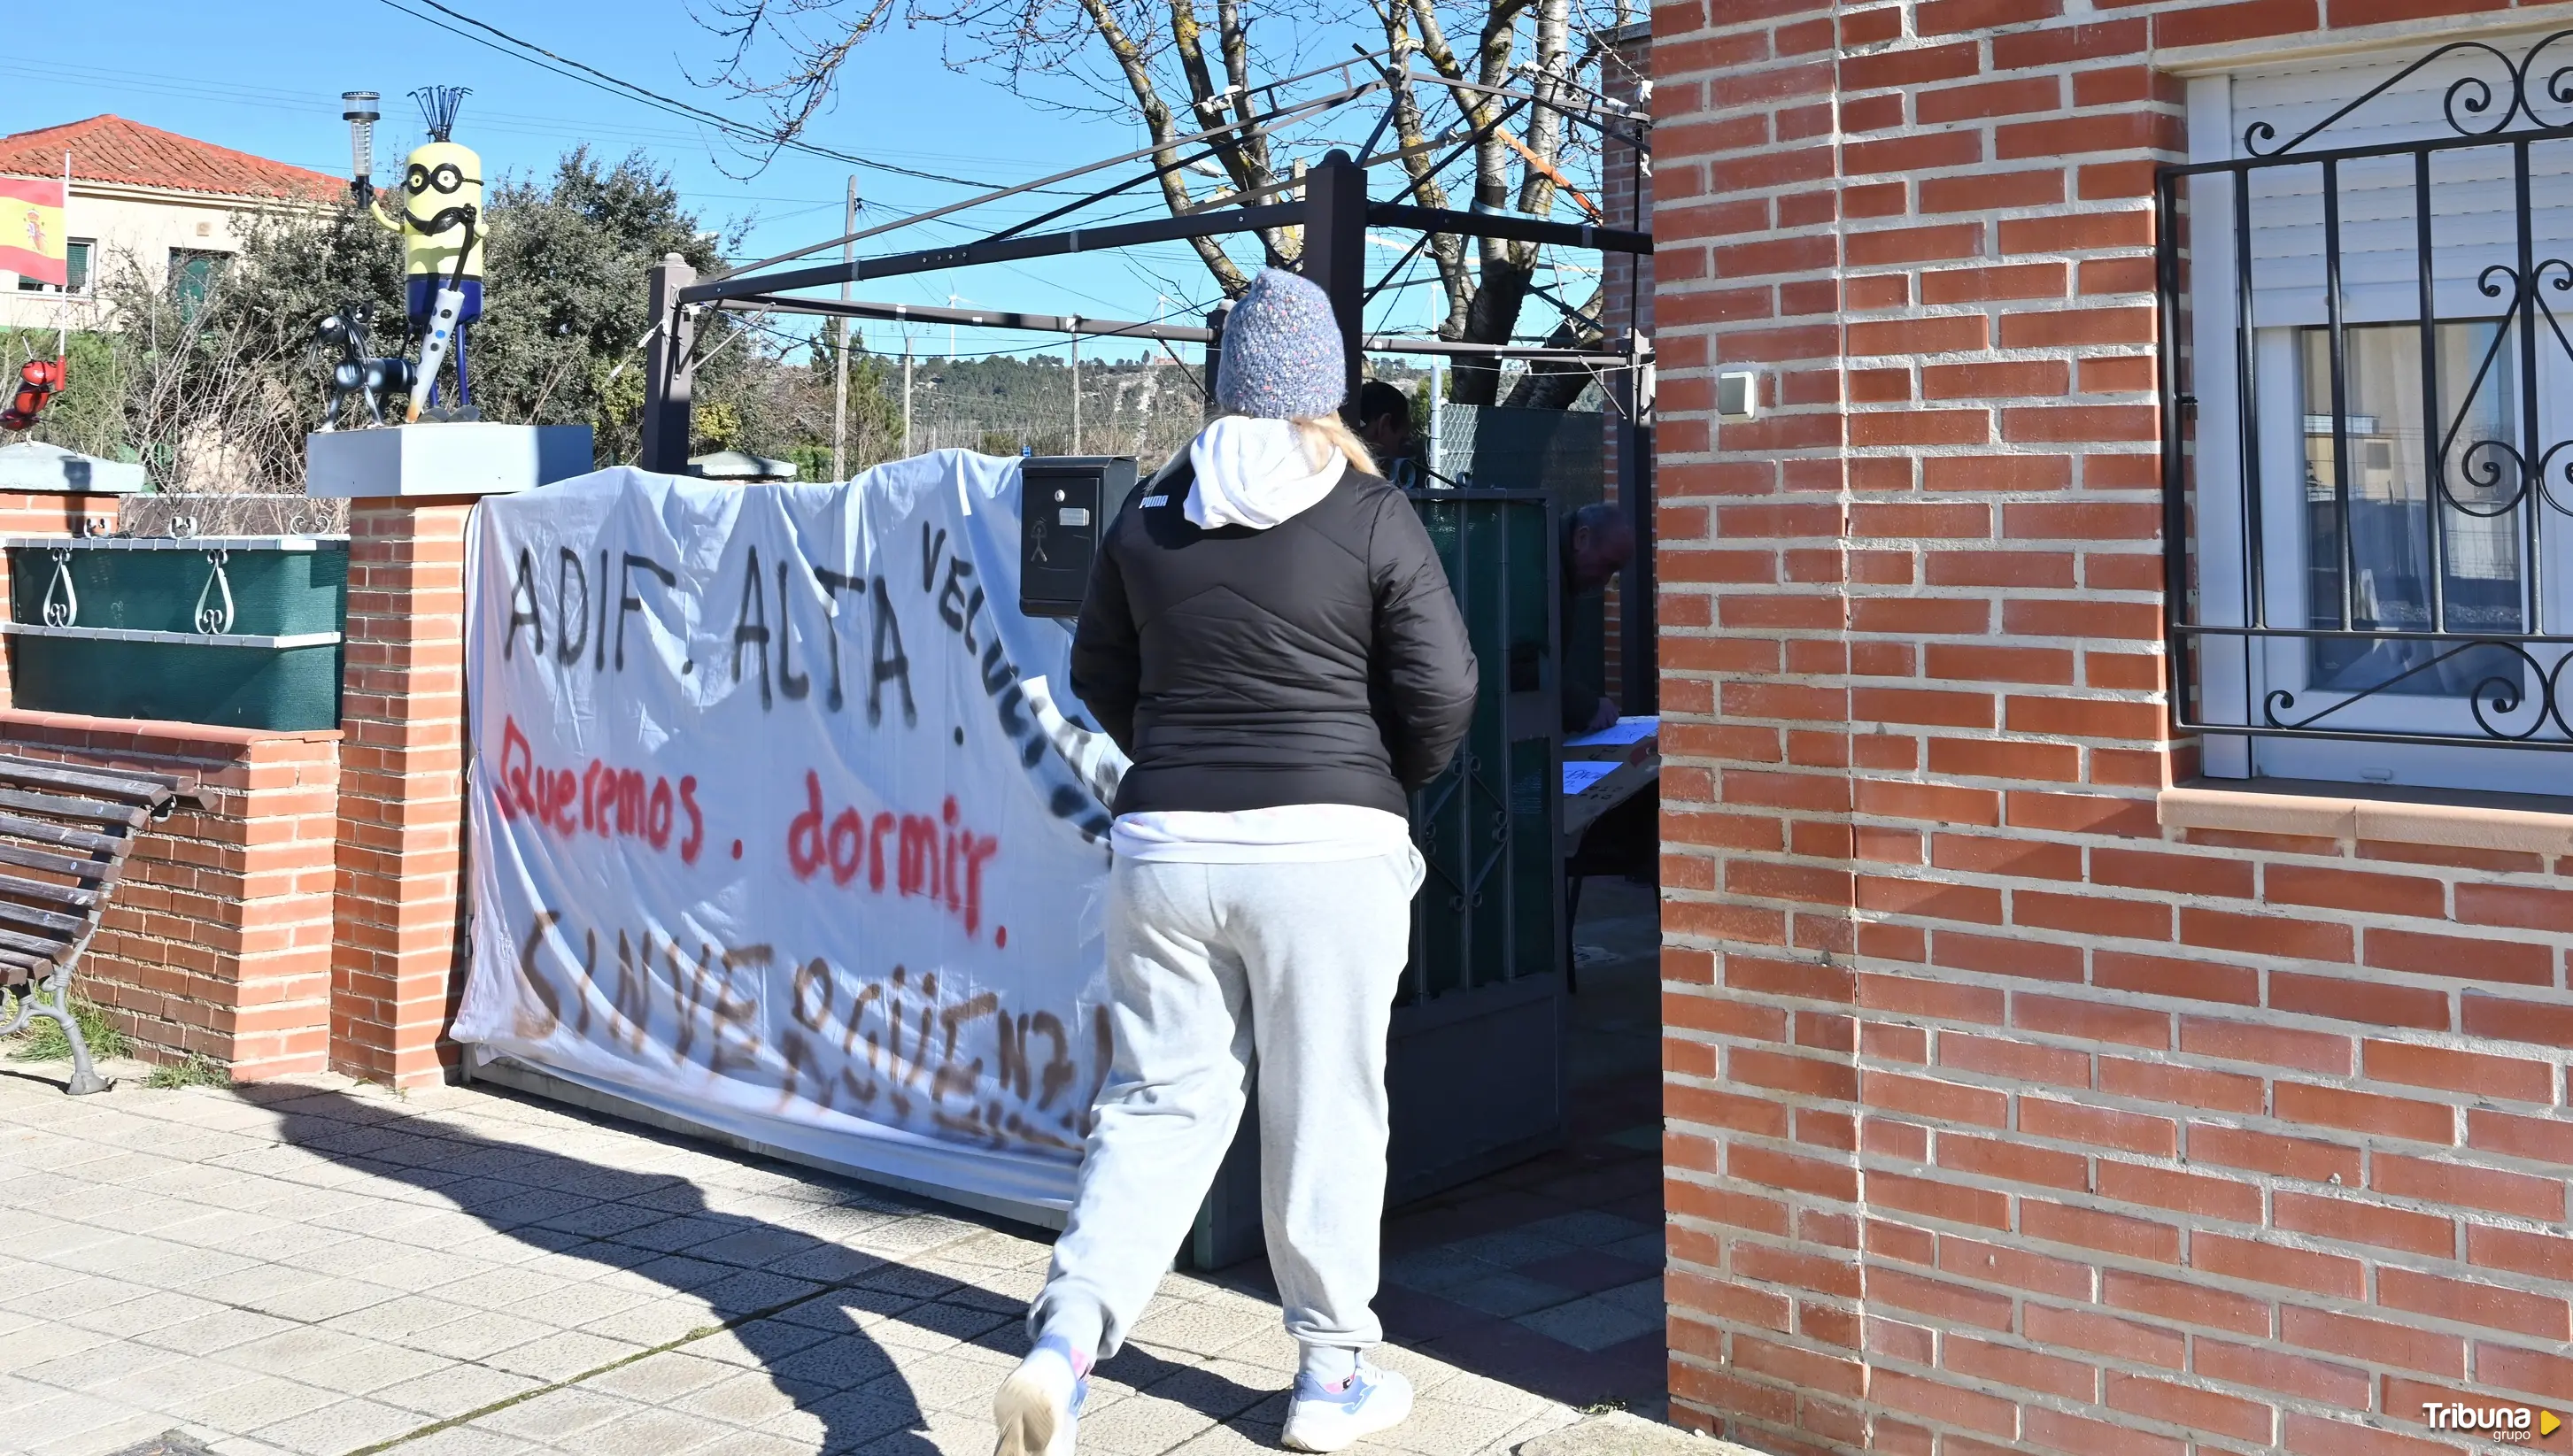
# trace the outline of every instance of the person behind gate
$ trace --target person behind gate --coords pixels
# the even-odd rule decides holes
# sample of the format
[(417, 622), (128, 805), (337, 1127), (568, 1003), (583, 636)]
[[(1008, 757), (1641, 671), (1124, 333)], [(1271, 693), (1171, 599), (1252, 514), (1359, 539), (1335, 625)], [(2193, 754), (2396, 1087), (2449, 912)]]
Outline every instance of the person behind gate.
[(1236, 1131), (1256, 1065), (1267, 1244), (1288, 1328), (1301, 1354), (1283, 1438), (1290, 1449), (1328, 1453), (1401, 1421), (1412, 1405), (1406, 1380), (1370, 1363), (1388, 1132), (1384, 1069), (1392, 999), (1408, 956), (1409, 906), (1424, 871), (1410, 840), (1406, 793), (1443, 772), (1473, 717), (1478, 675), (1463, 623), (1424, 527), (1336, 414), (1346, 393), (1343, 344), (1325, 295), (1305, 279), (1272, 269), (1258, 276), (1230, 315), (1214, 388), (1222, 415), (1128, 501), (1101, 544), (1075, 635), (1071, 685), (1132, 762), (1117, 793), (1106, 939), (1115, 1053), (1069, 1220), (1029, 1319), (1034, 1348), (995, 1397), (1000, 1456), (1069, 1456), (1090, 1367), (1126, 1340), (1191, 1225)]

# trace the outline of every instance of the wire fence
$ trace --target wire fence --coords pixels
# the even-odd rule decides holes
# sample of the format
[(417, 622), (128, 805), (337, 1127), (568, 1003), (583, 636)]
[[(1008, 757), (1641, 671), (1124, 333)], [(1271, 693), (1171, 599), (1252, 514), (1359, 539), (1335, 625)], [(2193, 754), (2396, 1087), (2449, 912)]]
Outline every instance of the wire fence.
[(142, 537), (245, 535), (337, 535), (347, 531), (348, 501), (293, 493), (243, 491), (141, 493), (120, 498), (115, 525), (118, 534)]
[(1006, 393), (994, 386), (1003, 377), (984, 361), (960, 360), (916, 364), (911, 394), (910, 450), (915, 453), (944, 448), (961, 448), (1002, 455), (1114, 454), (1135, 456), (1148, 468), (1156, 467), (1186, 445), (1205, 421), (1206, 407), (1195, 367), (1166, 360), (1083, 365), (1079, 380), (1077, 423), (1072, 367), (1011, 369)]

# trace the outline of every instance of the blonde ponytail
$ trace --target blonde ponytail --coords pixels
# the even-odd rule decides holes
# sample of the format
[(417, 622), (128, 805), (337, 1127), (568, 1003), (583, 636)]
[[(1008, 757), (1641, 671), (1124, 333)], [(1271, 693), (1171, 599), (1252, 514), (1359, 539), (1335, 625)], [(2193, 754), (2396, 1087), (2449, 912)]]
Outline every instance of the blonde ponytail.
[(1380, 469), (1371, 452), (1340, 416), (1335, 414), (1300, 416), (1292, 419), (1309, 464), (1318, 471), (1334, 451), (1341, 455), (1352, 469), (1367, 475), (1380, 474)]

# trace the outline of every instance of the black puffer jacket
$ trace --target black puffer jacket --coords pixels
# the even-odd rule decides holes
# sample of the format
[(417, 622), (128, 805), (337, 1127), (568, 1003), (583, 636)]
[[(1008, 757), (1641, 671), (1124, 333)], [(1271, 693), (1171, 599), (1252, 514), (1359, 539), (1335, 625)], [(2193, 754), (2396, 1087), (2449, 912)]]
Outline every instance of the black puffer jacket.
[(1116, 812), (1235, 811), (1302, 804), (1349, 804), (1406, 814), (1405, 790), (1428, 783), (1445, 768), (1471, 722), (1477, 685), (1476, 664), (1443, 570), (1411, 504), (1385, 480), (1348, 469), (1320, 501), (1272, 528), (1199, 529), (1184, 514), (1193, 475), (1184, 455), (1130, 496), (1101, 544), (1078, 625), (1070, 672), (1074, 690), (1133, 762), (1117, 795)]

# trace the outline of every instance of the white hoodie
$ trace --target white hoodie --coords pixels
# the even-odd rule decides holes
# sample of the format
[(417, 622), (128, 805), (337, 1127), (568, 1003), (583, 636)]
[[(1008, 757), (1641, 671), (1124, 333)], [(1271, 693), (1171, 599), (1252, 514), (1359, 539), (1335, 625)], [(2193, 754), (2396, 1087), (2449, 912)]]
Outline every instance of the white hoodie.
[[(1306, 804), (1231, 812), (1174, 811), (1128, 814), (1116, 819), (1111, 839), (1115, 855), (1127, 860), (1208, 863), (1323, 863), (1412, 854), (1408, 821), (1381, 810), (1346, 804)], [(1203, 530), (1237, 526), (1270, 529), (1320, 502), (1340, 479), (1348, 463), (1333, 449), (1316, 470), (1300, 433), (1290, 421), (1228, 415), (1207, 424), (1189, 448), (1195, 480), (1183, 509), (1188, 519)]]
[(1319, 502), (1339, 479), (1347, 464), (1336, 450), (1330, 452), (1318, 470), (1313, 467), (1300, 433), (1291, 421), (1226, 415), (1207, 424), (1189, 447), (1195, 482), (1184, 507), (1188, 519), (1203, 530), (1238, 525), (1269, 529)]

